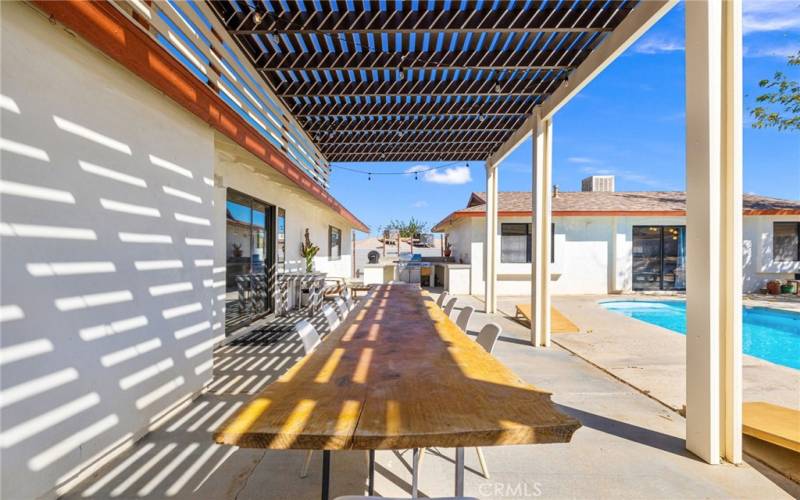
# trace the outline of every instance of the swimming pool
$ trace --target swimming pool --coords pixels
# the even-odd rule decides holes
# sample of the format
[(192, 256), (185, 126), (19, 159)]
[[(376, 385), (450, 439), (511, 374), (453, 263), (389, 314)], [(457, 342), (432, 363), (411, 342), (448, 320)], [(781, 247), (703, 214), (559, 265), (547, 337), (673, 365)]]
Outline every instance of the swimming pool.
[[(778, 364), (800, 370), (800, 313), (757, 307), (744, 307), (743, 312), (743, 353)], [(623, 315), (669, 329), (682, 334), (686, 333), (686, 301), (608, 301), (600, 303), (604, 308)]]

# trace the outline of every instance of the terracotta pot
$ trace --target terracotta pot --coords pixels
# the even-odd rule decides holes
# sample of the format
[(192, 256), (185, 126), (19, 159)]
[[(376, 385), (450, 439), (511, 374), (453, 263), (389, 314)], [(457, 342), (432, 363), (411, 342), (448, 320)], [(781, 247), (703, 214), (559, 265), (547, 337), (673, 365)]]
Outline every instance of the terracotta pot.
[(782, 282), (779, 280), (772, 280), (767, 283), (767, 287), (769, 294), (774, 295), (779, 295), (781, 292), (781, 288)]

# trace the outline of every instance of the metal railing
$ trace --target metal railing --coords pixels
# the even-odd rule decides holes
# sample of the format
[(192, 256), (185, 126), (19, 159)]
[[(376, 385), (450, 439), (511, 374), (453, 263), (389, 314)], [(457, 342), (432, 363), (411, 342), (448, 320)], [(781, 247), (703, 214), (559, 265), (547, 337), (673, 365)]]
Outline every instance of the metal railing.
[(323, 188), (328, 189), (330, 167), (302, 128), (274, 94), (260, 79), (248, 59), (231, 39), (224, 28), (219, 25), (213, 13), (204, 2), (181, 0), (169, 0), (154, 2), (143, 0), (114, 0), (112, 4), (132, 21), (151, 36), (190, 71), (195, 77), (213, 90), (229, 107), (235, 111)]

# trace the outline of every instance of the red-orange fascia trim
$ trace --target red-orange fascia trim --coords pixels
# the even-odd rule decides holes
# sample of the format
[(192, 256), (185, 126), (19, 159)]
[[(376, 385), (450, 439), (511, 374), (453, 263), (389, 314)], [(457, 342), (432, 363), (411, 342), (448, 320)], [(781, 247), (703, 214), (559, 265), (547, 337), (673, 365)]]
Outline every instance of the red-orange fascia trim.
[(154, 40), (134, 24), (113, 6), (104, 2), (72, 0), (58, 1), (34, 0), (34, 4), (41, 10), (144, 80), (205, 122), (237, 143), (352, 223), (359, 230), (368, 232), (369, 228), (303, 172), (282, 152), (266, 140), (248, 123), (233, 110), (211, 89), (203, 84)]

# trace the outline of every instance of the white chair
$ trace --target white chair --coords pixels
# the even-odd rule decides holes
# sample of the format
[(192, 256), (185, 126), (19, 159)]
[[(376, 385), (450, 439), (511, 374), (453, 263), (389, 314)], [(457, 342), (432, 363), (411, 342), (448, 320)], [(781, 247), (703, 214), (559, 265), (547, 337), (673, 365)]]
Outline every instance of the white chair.
[(349, 310), (344, 298), (340, 297), (336, 297), (334, 300), (335, 305), (338, 310), (340, 318), (343, 320), (348, 316)]
[[(488, 323), (481, 329), (475, 341), (488, 352), (491, 354), (498, 338), (499, 338), (502, 330), (500, 326), (494, 323)], [(481, 448), (476, 446), (476, 450), (481, 468), (483, 474), (485, 478), (489, 479), (489, 473), (487, 464)]]
[(475, 341), (484, 348), (488, 353), (492, 353), (495, 344), (502, 331), (500, 326), (494, 323), (488, 323), (481, 329)]
[(449, 316), (455, 306), (457, 301), (457, 297), (453, 297), (448, 300), (443, 309), (444, 309), (445, 314)]
[[(309, 355), (321, 342), (320, 336), (312, 324), (305, 320), (301, 320), (296, 323), (294, 328), (301, 340), (302, 341), (305, 355)], [(303, 466), (301, 470), (300, 477), (306, 477), (313, 451), (309, 450), (306, 455)]]
[(437, 299), (436, 304), (440, 307), (442, 307), (449, 294), (448, 293), (447, 291), (443, 291), (439, 296)]
[(323, 305), (322, 310), (324, 316), (329, 326), (330, 331), (333, 332), (337, 328), (340, 323), (339, 315), (336, 310), (330, 303)]
[[(494, 323), (488, 323), (481, 329), (475, 341), (488, 352), (491, 354), (495, 344), (500, 335), (502, 330), (500, 326)], [(465, 306), (462, 310), (457, 319), (457, 323), (462, 330), (466, 332), (466, 326), (474, 310), (471, 306)], [(476, 450), (483, 475), (486, 479), (490, 478), (487, 464), (481, 448), (476, 446)], [(426, 449), (421, 447), (417, 461), (417, 470), (421, 469), (421, 465)], [(463, 327), (459, 322), (462, 319), (462, 315), (466, 317)], [(456, 299), (454, 298), (450, 300), (453, 304)], [(464, 314), (466, 309), (468, 313)]]
[(356, 302), (355, 302), (352, 294), (349, 288), (348, 288), (344, 291), (343, 295), (345, 303), (347, 307), (348, 311), (350, 311), (354, 310), (356, 306)]
[(295, 324), (294, 328), (302, 342), (305, 355), (307, 355), (314, 351), (321, 341), (318, 333), (312, 324), (305, 320), (300, 320)]
[(457, 326), (464, 332), (466, 333), (468, 328), (469, 321), (475, 309), (471, 306), (466, 306), (461, 309), (458, 315), (456, 321)]

